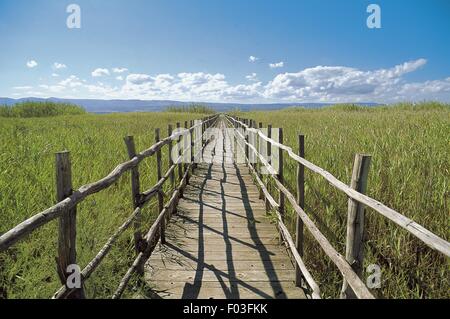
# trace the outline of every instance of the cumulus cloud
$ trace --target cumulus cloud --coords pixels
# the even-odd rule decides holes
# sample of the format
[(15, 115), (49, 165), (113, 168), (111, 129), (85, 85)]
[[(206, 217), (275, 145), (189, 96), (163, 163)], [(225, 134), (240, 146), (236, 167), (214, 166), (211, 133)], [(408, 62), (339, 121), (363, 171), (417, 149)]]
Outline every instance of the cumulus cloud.
[(106, 76), (110, 74), (109, 70), (104, 68), (98, 68), (91, 73), (92, 77), (99, 77)]
[(151, 78), (149, 75), (143, 74), (129, 74), (126, 79), (127, 83), (129, 83), (133, 85), (140, 85), (148, 82), (152, 79)]
[(271, 69), (281, 68), (284, 67), (284, 62), (282, 61), (280, 62), (274, 63), (270, 63), (269, 66)]
[(64, 69), (68, 67), (65, 64), (56, 62), (53, 64), (53, 68), (57, 70), (62, 69)]
[(113, 73), (123, 73), (128, 71), (128, 69), (126, 68), (114, 68), (112, 69)]
[(29, 60), (31, 61), (27, 61), (26, 66), (29, 68), (33, 68), (37, 66), (39, 64), (34, 60)]
[(272, 98), (291, 100), (305, 100), (338, 102), (342, 101), (381, 100), (393, 95), (397, 91), (404, 85), (402, 76), (406, 74), (414, 71), (426, 64), (426, 59), (420, 59), (414, 61), (406, 62), (388, 69), (382, 69), (370, 71), (365, 71), (354, 68), (341, 66), (317, 66), (312, 68), (308, 68), (295, 73), (284, 73), (278, 75), (265, 86), (264, 96)]
[(29, 90), (33, 88), (32, 86), (17, 86), (12, 88), (15, 90)]
[(72, 88), (82, 86), (83, 84), (83, 83), (77, 76), (73, 75), (71, 75), (66, 79), (59, 82), (59, 85), (64, 87), (68, 87)]
[(252, 74), (246, 76), (246, 79), (249, 81), (255, 82), (258, 81), (257, 75), (256, 73), (252, 73)]
[(248, 62), (254, 63), (259, 60), (259, 58), (254, 56), (250, 56), (248, 60), (250, 61)]
[(220, 73), (190, 72), (183, 72), (176, 74), (158, 74), (152, 75), (141, 73), (133, 73), (126, 76), (118, 75), (115, 79), (122, 81), (116, 86), (103, 83), (88, 83), (73, 75), (54, 85), (39, 87), (43, 90), (48, 90), (41, 95), (49, 95), (53, 92), (60, 92), (60, 95), (78, 90), (77, 98), (82, 94), (86, 97), (96, 98), (151, 99), (169, 99), (193, 101), (269, 102), (328, 102), (332, 103), (341, 102), (377, 102), (386, 103), (406, 100), (411, 101), (428, 100), (432, 99), (444, 101), (450, 101), (450, 77), (422, 82), (408, 82), (405, 78), (406, 74), (413, 72), (426, 65), (426, 59), (417, 59), (386, 68), (370, 70), (366, 70), (345, 66), (316, 66), (293, 72), (278, 73), (269, 81), (264, 83), (258, 80), (257, 74), (253, 73), (246, 76), (246, 83), (230, 83), (224, 74)]

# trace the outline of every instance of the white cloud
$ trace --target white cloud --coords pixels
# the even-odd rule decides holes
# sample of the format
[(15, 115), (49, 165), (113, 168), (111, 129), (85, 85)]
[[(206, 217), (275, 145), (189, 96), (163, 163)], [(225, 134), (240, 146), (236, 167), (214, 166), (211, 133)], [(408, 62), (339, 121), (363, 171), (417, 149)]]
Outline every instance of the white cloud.
[(56, 62), (53, 64), (53, 68), (57, 70), (62, 69), (64, 69), (68, 67), (65, 64)]
[(17, 86), (12, 88), (15, 90), (29, 90), (33, 88), (32, 86)]
[(59, 74), (55, 73), (52, 73), (52, 77), (59, 77)]
[(114, 68), (112, 69), (113, 73), (123, 73), (128, 71), (128, 69), (126, 68)]
[[(117, 75), (116, 79), (120, 78), (117, 87), (103, 83), (90, 83), (73, 75), (61, 81), (55, 85), (43, 85), (39, 88), (41, 92), (40, 96), (51, 96), (56, 91), (60, 97), (69, 97), (77, 90), (76, 98), (86, 98), (161, 99), (169, 99), (189, 101), (258, 102), (374, 102), (388, 103), (405, 100), (412, 101), (429, 100), (431, 99), (450, 102), (450, 77), (422, 82), (408, 82), (405, 78), (406, 74), (416, 71), (427, 63), (425, 59), (418, 59), (387, 68), (371, 70), (366, 70), (345, 66), (317, 66), (293, 72), (289, 72), (277, 74), (271, 81), (264, 83), (258, 80), (256, 72), (246, 76), (246, 83), (229, 83), (224, 74), (220, 73), (213, 74), (201, 72), (183, 72), (176, 74), (157, 74), (153, 75), (136, 73), (125, 76)], [(23, 91), (16, 87), (18, 92), (25, 92), (32, 87), (24, 87)]]
[(123, 76), (118, 76), (117, 75), (116, 80), (121, 81), (125, 80), (124, 79)]
[(269, 82), (265, 88), (264, 96), (272, 98), (290, 100), (304, 100), (337, 102), (346, 101), (360, 101), (364, 100), (368, 101), (388, 99), (394, 95), (401, 88), (404, 83), (402, 77), (404, 74), (415, 71), (427, 62), (423, 59), (419, 59), (401, 64), (388, 69), (382, 69), (371, 71), (365, 71), (349, 67), (337, 66), (319, 66), (305, 69), (296, 73), (286, 73), (277, 75), (273, 80)]
[(249, 81), (255, 82), (259, 81), (257, 77), (257, 74), (256, 73), (252, 73), (252, 74), (246, 76), (246, 79)]
[(250, 56), (248, 60), (249, 62), (254, 63), (259, 60), (259, 58), (254, 56)]
[(39, 88), (47, 90), (48, 92), (55, 93), (59, 93), (64, 91), (65, 87), (61, 85), (51, 85), (41, 84), (43, 85), (39, 85)]
[(269, 66), (271, 69), (280, 68), (284, 67), (284, 62), (280, 61), (282, 62), (274, 63), (270, 63)]
[(127, 76), (126, 81), (131, 84), (138, 85), (146, 83), (150, 81), (151, 79), (152, 78), (148, 75), (144, 74), (131, 74)]
[(106, 76), (110, 74), (109, 70), (104, 68), (98, 68), (91, 73), (92, 77), (99, 77)]
[(65, 87), (69, 87), (71, 88), (78, 87), (83, 85), (82, 81), (76, 76), (75, 75), (71, 75), (66, 79), (59, 82), (59, 85)]
[(29, 60), (31, 61), (27, 61), (26, 66), (29, 68), (33, 68), (37, 66), (39, 64), (34, 60)]

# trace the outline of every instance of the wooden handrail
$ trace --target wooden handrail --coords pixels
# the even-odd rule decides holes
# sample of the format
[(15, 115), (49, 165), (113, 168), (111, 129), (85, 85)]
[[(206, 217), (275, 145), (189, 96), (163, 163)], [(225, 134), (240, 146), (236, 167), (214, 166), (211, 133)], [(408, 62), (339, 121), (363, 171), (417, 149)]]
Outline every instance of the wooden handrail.
[[(277, 217), (279, 226), (283, 234), (283, 236), (286, 240), (289, 248), (304, 277), (312, 291), (312, 295), (313, 299), (320, 299), (320, 289), (318, 285), (310, 273), (305, 264), (303, 260), (296, 249), (293, 239), (285, 225), (278, 210), (279, 205), (272, 196), (269, 192), (264, 184), (258, 175), (255, 169), (247, 157), (246, 160), (250, 170), (255, 178), (258, 184), (262, 190), (264, 195), (267, 199), (270, 204), (275, 210)], [(240, 145), (239, 145), (244, 152), (245, 149)]]
[[(230, 119), (246, 129), (257, 134), (263, 139), (275, 146), (286, 151), (290, 157), (312, 171), (320, 175), (336, 188), (342, 191), (348, 196), (358, 202), (371, 208), (403, 228), (429, 246), (429, 247), (442, 253), (448, 257), (450, 257), (450, 243), (425, 228), (411, 219), (401, 214), (378, 201), (366, 195), (360, 193), (339, 180), (327, 171), (310, 162), (294, 153), (292, 148), (279, 143), (263, 134), (260, 130), (251, 128), (244, 123), (233, 118), (233, 117), (226, 115)], [(275, 170), (269, 165), (268, 169), (270, 174), (276, 174)], [(263, 164), (269, 164), (264, 159), (265, 163)]]
[[(170, 215), (174, 205), (177, 200), (182, 189), (185, 187), (189, 173), (194, 163), (190, 163), (183, 176), (178, 188), (175, 189), (173, 193), (171, 198), (168, 203), (160, 213), (156, 220), (152, 225), (147, 234), (144, 238), (146, 243), (146, 248), (140, 253), (138, 255), (130, 268), (129, 268), (119, 284), (119, 285), (115, 293), (113, 294), (112, 299), (116, 299), (120, 298), (133, 274), (142, 265), (146, 262), (151, 255), (159, 239), (159, 232), (161, 223), (166, 219), (166, 215)], [(195, 155), (196, 157), (211, 140), (207, 140), (205, 144)]]
[[(138, 154), (132, 159), (126, 162), (120, 164), (109, 174), (105, 177), (95, 182), (81, 186), (78, 190), (74, 191), (72, 195), (41, 212), (34, 215), (16, 226), (0, 236), (0, 252), (5, 250), (17, 242), (36, 229), (59, 217), (69, 210), (73, 208), (88, 196), (96, 193), (107, 188), (113, 184), (126, 172), (136, 167), (142, 160), (153, 155), (165, 145), (176, 139), (202, 125), (202, 122), (188, 129), (175, 133), (155, 144)], [(218, 115), (208, 118), (205, 122), (208, 123), (216, 119)]]
[[(89, 264), (81, 271), (81, 282), (84, 283), (99, 265), (103, 259), (109, 252), (112, 246), (123, 232), (130, 226), (132, 222), (140, 213), (143, 206), (160, 191), (165, 182), (168, 180), (176, 165), (174, 164), (169, 168), (164, 176), (149, 190), (141, 194), (139, 201), (139, 205), (132, 214), (118, 229)], [(185, 179), (183, 179), (180, 184), (179, 188), (175, 190), (168, 204), (160, 212), (159, 216), (150, 229), (152, 230), (159, 229), (165, 216), (171, 211), (180, 191), (180, 188), (185, 186)], [(139, 260), (146, 258), (148, 259), (151, 253), (148, 246), (155, 241), (155, 235), (148, 235), (144, 238), (146, 246), (143, 251), (143, 253), (139, 252), (138, 255)], [(76, 289), (69, 289), (64, 285), (54, 294), (53, 299), (67, 298)], [(138, 270), (143, 264), (139, 263), (134, 266), (134, 262), (131, 267), (131, 271), (126, 273), (131, 276), (133, 272)], [(129, 278), (121, 281), (119, 287), (122, 291), (126, 288)], [(196, 156), (203, 150), (204, 146), (203, 144)], [(188, 149), (184, 149), (183, 153), (188, 152)], [(189, 170), (187, 170), (184, 175), (188, 174)], [(178, 161), (183, 155), (182, 155), (176, 160)]]
[[(345, 259), (343, 256), (338, 253), (309, 217), (297, 203), (294, 196), (287, 189), (278, 179), (276, 172), (272, 166), (267, 161), (257, 150), (255, 147), (245, 140), (243, 134), (238, 131), (240, 130), (234, 130), (247, 147), (247, 148), (251, 149), (254, 153), (266, 167), (270, 174), (270, 175), (277, 185), (278, 189), (285, 195), (298, 215), (302, 220), (309, 231), (322, 248), (327, 255), (333, 262), (335, 264), (354, 291), (357, 297), (367, 299), (373, 299), (373, 296)], [(293, 240), (283, 222), (281, 215), (277, 211), (277, 217), (279, 225), (288, 242), (296, 262), (309, 285), (317, 297), (318, 287), (306, 267), (301, 257), (295, 247)], [(247, 156), (245, 161), (250, 162), (248, 156)], [(274, 202), (273, 197), (269, 202)], [(243, 149), (243, 145), (239, 146)]]

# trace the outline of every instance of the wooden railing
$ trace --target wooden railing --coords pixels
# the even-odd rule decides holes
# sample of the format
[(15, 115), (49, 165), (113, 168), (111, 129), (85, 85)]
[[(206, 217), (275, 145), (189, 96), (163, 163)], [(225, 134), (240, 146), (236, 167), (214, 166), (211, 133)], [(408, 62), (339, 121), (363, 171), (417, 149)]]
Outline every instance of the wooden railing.
[[(233, 137), (243, 153), (247, 164), (256, 181), (260, 188), (260, 198), (265, 197), (267, 209), (275, 209), (280, 234), (287, 244), (296, 264), (296, 283), (299, 287), (303, 281), (310, 287), (312, 298), (320, 298), (320, 289), (303, 262), (304, 226), (308, 229), (312, 236), (319, 244), (325, 253), (337, 267), (341, 273), (344, 280), (341, 293), (341, 298), (374, 298), (362, 280), (364, 207), (369, 207), (408, 231), (431, 248), (450, 258), (450, 243), (429, 231), (412, 220), (372, 198), (365, 195), (370, 156), (363, 154), (356, 155), (350, 187), (336, 178), (332, 174), (308, 161), (304, 157), (304, 135), (298, 135), (299, 147), (299, 154), (295, 154), (291, 148), (283, 144), (283, 129), (279, 129), (279, 142), (271, 138), (272, 126), (268, 126), (267, 135), (263, 133), (261, 122), (257, 130), (255, 121), (226, 115), (229, 125), (234, 128)], [(304, 211), (304, 189), (305, 185), (304, 172), (306, 168), (321, 176), (333, 186), (346, 194), (349, 198), (347, 225), (346, 254), (345, 258), (339, 254)], [(283, 150), (298, 164), (297, 175), (297, 197), (294, 197), (284, 184), (283, 177)], [(284, 223), (285, 199), (286, 197), (296, 214), (296, 228), (295, 242)], [(268, 186), (262, 180), (261, 167), (264, 167), (275, 184), (279, 195), (278, 203), (272, 196), (268, 190)], [(277, 149), (279, 166), (277, 171), (271, 164), (271, 150), (273, 146)], [(261, 154), (261, 147), (262, 143), (266, 143), (266, 154)]]
[[(59, 218), (59, 230), (57, 268), (60, 279), (63, 286), (54, 294), (53, 298), (85, 298), (83, 283), (88, 279), (105, 257), (121, 234), (132, 225), (134, 225), (134, 240), (137, 256), (133, 263), (126, 273), (112, 298), (120, 298), (133, 274), (136, 272), (142, 275), (144, 265), (150, 256), (158, 241), (165, 242), (165, 227), (188, 181), (191, 171), (195, 166), (194, 160), (209, 142), (205, 137), (208, 128), (212, 126), (217, 121), (218, 115), (213, 115), (198, 121), (191, 121), (189, 128), (186, 120), (183, 130), (177, 122), (178, 132), (173, 133), (171, 124), (168, 128), (168, 137), (160, 140), (160, 129), (155, 129), (155, 144), (140, 153), (136, 153), (134, 141), (132, 136), (126, 136), (125, 142), (130, 160), (120, 164), (107, 176), (93, 183), (81, 186), (78, 190), (72, 191), (71, 166), (69, 152), (56, 153), (56, 182), (58, 203), (26, 220), (0, 236), (0, 252), (4, 251), (26, 236), (54, 219)], [(81, 288), (69, 288), (67, 284), (69, 272), (68, 267), (76, 264), (76, 208), (86, 197), (99, 192), (116, 183), (123, 174), (131, 170), (131, 190), (133, 198), (133, 212), (108, 240), (102, 248), (81, 272)], [(139, 164), (145, 159), (156, 154), (157, 161), (157, 183), (147, 191), (141, 192), (139, 178)], [(158, 217), (144, 237), (141, 233), (141, 210), (154, 196), (158, 196)], [(175, 169), (178, 170), (179, 185), (174, 190), (168, 202), (164, 203), (162, 188), (165, 182), (170, 179), (175, 184)], [(174, 163), (172, 159), (172, 142), (178, 139), (178, 143), (190, 134), (190, 145), (178, 146), (178, 159)], [(166, 144), (169, 148), (169, 170), (162, 176), (161, 150)], [(195, 142), (200, 143), (200, 149), (195, 155), (194, 148)], [(201, 134), (195, 134), (201, 128)], [(188, 137), (183, 140), (188, 141)]]

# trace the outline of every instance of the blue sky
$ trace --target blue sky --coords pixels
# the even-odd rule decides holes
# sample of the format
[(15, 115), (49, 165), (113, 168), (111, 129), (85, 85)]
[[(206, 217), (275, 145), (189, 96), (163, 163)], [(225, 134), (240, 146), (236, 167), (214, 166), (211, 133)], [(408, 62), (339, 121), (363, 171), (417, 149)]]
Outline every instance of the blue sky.
[[(256, 102), (356, 102), (360, 101), (391, 102), (406, 100), (431, 100), (450, 101), (450, 0), (371, 1), (353, 0), (344, 1), (230, 0), (71, 0), (0, 0), (0, 96), (17, 98), (25, 96), (82, 98), (171, 99), (191, 101)], [(368, 15), (366, 8), (371, 2), (381, 7), (381, 29), (368, 29), (366, 22)], [(73, 2), (81, 7), (81, 29), (68, 29), (66, 8)]]

